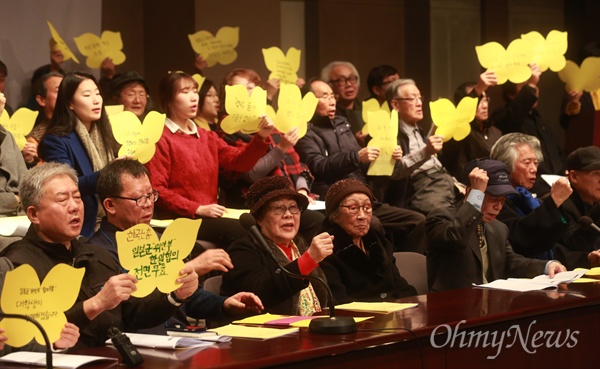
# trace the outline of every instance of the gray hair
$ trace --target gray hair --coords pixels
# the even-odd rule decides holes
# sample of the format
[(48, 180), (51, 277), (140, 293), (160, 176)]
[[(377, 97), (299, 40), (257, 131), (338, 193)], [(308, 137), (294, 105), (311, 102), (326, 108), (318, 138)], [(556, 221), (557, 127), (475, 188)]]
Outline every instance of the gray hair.
[(411, 79), (403, 78), (394, 81), (388, 85), (385, 91), (386, 96), (386, 100), (391, 108), (391, 102), (393, 99), (398, 97), (398, 91), (401, 86), (406, 85), (416, 85), (415, 81)]
[(514, 170), (515, 164), (518, 159), (517, 146), (525, 144), (531, 146), (539, 163), (543, 161), (543, 153), (542, 153), (539, 139), (534, 136), (528, 135), (521, 133), (510, 133), (504, 135), (495, 143), (490, 152), (490, 158), (496, 160), (500, 161), (507, 165), (512, 173)]
[(76, 185), (78, 184), (78, 179), (76, 171), (67, 164), (63, 163), (50, 162), (38, 165), (29, 170), (21, 179), (19, 187), (19, 194), (24, 210), (31, 206), (39, 207), (42, 199), (45, 194), (45, 190), (44, 187), (47, 182), (58, 176), (67, 176), (73, 180)]
[(351, 69), (353, 73), (357, 76), (358, 80), (358, 83), (360, 83), (360, 76), (356, 68), (352, 63), (344, 61), (333, 61), (324, 67), (321, 72), (321, 79), (326, 82), (329, 83), (331, 82), (330, 78), (331, 70), (336, 67), (341, 65), (346, 66)]

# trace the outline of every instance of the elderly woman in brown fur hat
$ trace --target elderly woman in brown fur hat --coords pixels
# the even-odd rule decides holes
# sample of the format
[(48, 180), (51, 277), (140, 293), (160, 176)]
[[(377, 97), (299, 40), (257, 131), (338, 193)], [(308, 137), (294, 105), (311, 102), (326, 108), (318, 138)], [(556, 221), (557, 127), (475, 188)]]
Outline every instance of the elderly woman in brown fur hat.
[(325, 232), (315, 236), (309, 246), (298, 233), (301, 212), (308, 206), (308, 199), (294, 189), (289, 179), (278, 176), (271, 176), (260, 179), (251, 186), (246, 196), (252, 214), (256, 220), (257, 224), (269, 247), (278, 260), (279, 266), (273, 261), (268, 252), (254, 242), (250, 235), (233, 243), (228, 250), (234, 268), (224, 275), (221, 290), (221, 295), (232, 295), (241, 291), (249, 291), (259, 296), (267, 312), (276, 314), (299, 315), (311, 315), (322, 310), (327, 304), (327, 295), (323, 286), (300, 279), (294, 279), (281, 272), (279, 264), (294, 273), (307, 274), (325, 278), (318, 264), (333, 251), (332, 237)]

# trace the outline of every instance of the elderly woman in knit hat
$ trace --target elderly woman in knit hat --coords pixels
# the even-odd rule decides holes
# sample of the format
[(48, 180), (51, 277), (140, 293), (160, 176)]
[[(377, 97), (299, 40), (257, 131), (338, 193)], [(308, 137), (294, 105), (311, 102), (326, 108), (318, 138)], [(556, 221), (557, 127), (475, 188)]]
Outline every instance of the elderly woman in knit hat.
[(329, 189), (326, 195), (326, 214), (327, 218), (324, 224), (326, 232), (334, 237), (333, 241), (334, 247), (333, 254), (327, 257), (321, 265), (326, 275), (336, 303), (344, 303), (354, 301), (381, 301), (416, 295), (416, 290), (402, 278), (396, 266), (393, 254), (393, 245), (378, 231), (370, 227), (373, 208), (374, 196), (371, 189), (366, 185), (356, 180), (350, 179), (344, 179), (333, 184)]
[(319, 267), (319, 263), (333, 251), (332, 237), (325, 232), (314, 237), (309, 246), (298, 233), (301, 212), (308, 206), (308, 199), (294, 189), (289, 179), (279, 176), (269, 176), (259, 180), (250, 187), (246, 196), (252, 214), (271, 251), (278, 260), (278, 266), (268, 252), (254, 242), (250, 235), (233, 243), (228, 250), (234, 268), (224, 275), (221, 290), (221, 295), (232, 295), (241, 291), (254, 292), (262, 301), (266, 312), (278, 314), (299, 315), (311, 315), (327, 305), (327, 295), (323, 286), (301, 279), (294, 279), (281, 272), (280, 265), (293, 273), (308, 274), (324, 278), (324, 274)]

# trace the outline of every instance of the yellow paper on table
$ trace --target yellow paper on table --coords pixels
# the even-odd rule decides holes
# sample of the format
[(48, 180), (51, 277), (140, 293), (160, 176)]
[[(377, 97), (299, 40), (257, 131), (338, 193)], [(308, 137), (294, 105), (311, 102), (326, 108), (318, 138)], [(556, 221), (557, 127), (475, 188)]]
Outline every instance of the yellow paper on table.
[(444, 143), (453, 138), (457, 141), (460, 141), (467, 137), (471, 130), (470, 122), (474, 119), (477, 111), (478, 99), (466, 96), (462, 99), (456, 107), (450, 100), (444, 98), (430, 103), (431, 116), (436, 128), (436, 135), (440, 135), (444, 137)]
[(531, 77), (531, 71), (529, 64), (533, 56), (533, 49), (528, 41), (521, 39), (517, 39), (512, 41), (506, 49), (500, 44), (496, 42), (490, 42), (483, 45), (475, 47), (478, 58), (481, 65), (488, 70), (492, 70), (496, 73), (498, 86), (509, 80), (514, 83), (520, 83), (525, 81)]
[(208, 68), (218, 64), (226, 65), (230, 64), (237, 59), (237, 53), (235, 49), (239, 41), (239, 27), (222, 27), (217, 32), (215, 37), (210, 32), (203, 30), (188, 35), (192, 49), (206, 60)]
[(580, 277), (582, 278), (579, 278), (570, 282), (571, 283), (593, 283), (600, 282), (600, 279), (596, 279), (590, 278)]
[(298, 86), (294, 84), (281, 84), (278, 100), (278, 110), (274, 122), (275, 127), (282, 133), (286, 133), (293, 128), (299, 127), (299, 138), (303, 137), (307, 131), (307, 123), (313, 116), (317, 106), (318, 100), (312, 92), (309, 92), (302, 98), (300, 90)]
[(363, 136), (369, 134), (368, 125), (368, 118), (369, 120), (368, 113), (370, 111), (376, 111), (381, 110), (386, 111), (389, 115), (390, 113), (389, 105), (385, 102), (380, 105), (378, 101), (374, 97), (363, 102), (362, 106), (363, 108), (362, 113), (362, 117), (365, 124), (362, 129)]
[(530, 42), (534, 50), (532, 59), (529, 63), (536, 63), (542, 72), (546, 71), (548, 68), (556, 73), (565, 67), (566, 60), (564, 56), (568, 48), (567, 32), (562, 32), (554, 30), (549, 32), (545, 39), (538, 31), (533, 31), (526, 34), (522, 34), (521, 38)]
[(225, 212), (222, 216), (222, 218), (233, 219), (239, 220), (240, 216), (245, 213), (249, 213), (251, 211), (247, 209), (240, 209), (226, 208)]
[(58, 33), (51, 23), (47, 21), (53, 40), (56, 42), (56, 48), (62, 52), (64, 57), (64, 61), (72, 59), (79, 64), (79, 61), (67, 45), (66, 43)]
[[(289, 325), (290, 327), (307, 328), (310, 326), (310, 322), (315, 319), (327, 319), (330, 317), (326, 316), (320, 316), (316, 317), (311, 317), (311, 319), (306, 319), (297, 321)], [(373, 316), (370, 316), (366, 317), (352, 317), (356, 323), (359, 323), (373, 318)]]
[(107, 31), (103, 31), (100, 37), (92, 33), (86, 33), (74, 38), (76, 44), (80, 53), (87, 57), (86, 65), (91, 68), (100, 68), (101, 65), (104, 59), (111, 58), (113, 63), (116, 65), (121, 65), (126, 59), (126, 55), (122, 52), (123, 44), (120, 32)]
[(381, 302), (354, 302), (335, 306), (336, 309), (341, 310), (356, 311), (378, 313), (389, 313), (411, 308), (418, 306), (418, 303), (403, 303)]
[(142, 297), (149, 295), (156, 287), (165, 294), (175, 290), (182, 285), (175, 282), (179, 275), (180, 270), (184, 268), (183, 259), (189, 255), (195, 245), (198, 232), (202, 219), (193, 220), (184, 218), (180, 218), (175, 220), (167, 227), (159, 240), (154, 230), (148, 224), (139, 224), (121, 232), (116, 233), (117, 246), (120, 263), (129, 273), (138, 279), (137, 290), (131, 296)]
[(33, 111), (27, 108), (20, 108), (15, 111), (11, 117), (5, 108), (0, 116), (0, 122), (13, 136), (20, 151), (24, 149), (26, 142), (26, 137), (31, 131), (35, 123), (35, 121), (39, 113), (38, 111)]
[(267, 98), (266, 91), (259, 87), (255, 87), (250, 97), (247, 88), (243, 85), (239, 84), (232, 86), (225, 86), (226, 91), (225, 106), (228, 116), (222, 121), (221, 126), (224, 132), (231, 134), (239, 131), (249, 134), (258, 131), (258, 126), (262, 118), (260, 117), (265, 115)]
[(199, 92), (206, 79), (207, 78), (197, 73), (192, 75), (192, 78), (197, 82), (198, 86), (197, 88), (198, 92)]
[(397, 145), (398, 123), (398, 115), (389, 113), (384, 110), (368, 111), (367, 115), (369, 124), (369, 133), (372, 138), (367, 145), (370, 147), (376, 147), (380, 149), (380, 154), (370, 165), (367, 174), (374, 176), (390, 176), (393, 172), (396, 161), (392, 156)]
[[(50, 270), (41, 284), (33, 267), (27, 264), (22, 265), (13, 270), (6, 273), (0, 304), (4, 313), (25, 315), (35, 319), (45, 330), (51, 343), (55, 342), (60, 338), (61, 332), (67, 322), (64, 312), (71, 308), (76, 301), (81, 285), (85, 270), (84, 268), (75, 268), (63, 263), (59, 263)], [(20, 347), (30, 342), (34, 337), (38, 343), (43, 345), (45, 342), (41, 333), (32, 323), (19, 319), (4, 318), (0, 323), (0, 328), (4, 328), (9, 340), (5, 342), (14, 347)]]
[(143, 125), (137, 116), (133, 113), (129, 111), (124, 111), (120, 113), (109, 117), (114, 137), (118, 143), (122, 145), (118, 154), (120, 156), (128, 155), (135, 159), (139, 160), (142, 164), (147, 163), (152, 158), (155, 153), (155, 145), (161, 137), (163, 131), (166, 115), (153, 111), (149, 112), (144, 119)]
[(567, 61), (565, 68), (558, 72), (559, 78), (566, 84), (565, 88), (567, 92), (572, 91), (584, 91), (591, 92), (600, 89), (600, 57), (588, 57), (582, 62), (581, 67), (571, 61)]
[(266, 67), (271, 73), (267, 79), (279, 79), (281, 83), (295, 84), (298, 78), (297, 74), (300, 64), (301, 50), (291, 47), (290, 47), (285, 55), (281, 49), (277, 47), (271, 47), (267, 49), (263, 48), (262, 51)]
[(107, 114), (109, 117), (110, 119), (110, 116), (118, 114), (124, 111), (124, 105), (105, 105), (105, 109)]
[(233, 337), (255, 339), (265, 340), (278, 337), (289, 334), (298, 332), (299, 328), (286, 328), (280, 329), (276, 328), (256, 327), (230, 324), (228, 325), (208, 330), (208, 331), (215, 332), (219, 335), (223, 335)]
[[(585, 275), (590, 276), (600, 276), (600, 267), (596, 267), (589, 269), (585, 274)], [(586, 268), (585, 268), (577, 268), (573, 271), (586, 270)]]
[(270, 321), (283, 318), (290, 317), (289, 315), (281, 315), (266, 313), (264, 314), (256, 315), (248, 317), (243, 319), (237, 320), (232, 322), (232, 324), (245, 324), (262, 325)]

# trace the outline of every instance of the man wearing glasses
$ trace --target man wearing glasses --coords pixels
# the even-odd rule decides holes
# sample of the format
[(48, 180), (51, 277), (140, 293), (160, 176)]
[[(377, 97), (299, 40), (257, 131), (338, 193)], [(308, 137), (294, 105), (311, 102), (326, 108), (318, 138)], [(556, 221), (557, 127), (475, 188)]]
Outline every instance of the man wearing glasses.
[[(106, 248), (119, 265), (116, 237), (116, 232), (125, 230), (137, 224), (149, 224), (153, 215), (154, 205), (159, 195), (158, 191), (152, 189), (147, 168), (136, 160), (126, 159), (113, 161), (100, 172), (97, 183), (97, 192), (106, 213), (97, 232), (89, 239), (88, 243)], [(258, 312), (257, 306), (263, 309), (260, 301), (255, 295), (243, 292), (229, 298), (218, 296), (199, 288), (186, 304), (186, 310), (181, 309), (167, 322), (167, 326), (180, 325), (187, 325), (185, 318), (186, 314), (196, 318), (207, 318), (217, 320), (226, 320), (227, 318), (223, 313), (236, 313), (248, 310)], [(233, 267), (228, 254), (222, 249), (205, 250), (197, 244), (192, 254), (200, 254), (185, 264), (191, 266), (200, 277), (214, 270), (226, 272)], [(165, 323), (145, 331), (143, 333), (165, 334)], [(173, 296), (175, 302), (181, 305), (183, 301), (177, 299)]]
[[(449, 206), (456, 201), (456, 189), (453, 179), (435, 155), (442, 149), (444, 136), (436, 135), (425, 136), (418, 124), (423, 118), (423, 98), (414, 81), (410, 79), (398, 79), (390, 84), (386, 90), (386, 95), (391, 108), (397, 113), (399, 118), (398, 143), (401, 147), (404, 154), (401, 159), (396, 161), (396, 165), (391, 178), (392, 182), (387, 185), (391, 188), (395, 187), (407, 189), (401, 196), (390, 202), (398, 206), (406, 206), (410, 209), (418, 211), (426, 215), (435, 208)], [(408, 179), (408, 186), (402, 183)]]
[(360, 145), (365, 147), (365, 137), (362, 133), (362, 128), (365, 123), (362, 117), (362, 103), (357, 97), (360, 86), (360, 78), (357, 70), (352, 63), (344, 61), (335, 61), (330, 63), (321, 70), (321, 79), (328, 82), (332, 89), (337, 101), (336, 110), (336, 114), (345, 117), (350, 124), (351, 129)]

